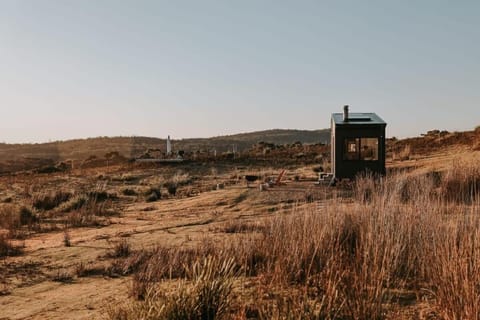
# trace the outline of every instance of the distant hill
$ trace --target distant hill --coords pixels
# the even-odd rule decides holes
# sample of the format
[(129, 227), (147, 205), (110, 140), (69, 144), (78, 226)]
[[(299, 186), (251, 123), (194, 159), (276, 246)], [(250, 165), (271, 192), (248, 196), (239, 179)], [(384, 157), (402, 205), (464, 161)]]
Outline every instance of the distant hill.
[(317, 143), (329, 143), (330, 139), (330, 129), (316, 130), (303, 130), (281, 129), (273, 129), (269, 130), (231, 135), (208, 138), (186, 139), (179, 140), (175, 142), (180, 149), (191, 151), (202, 149), (210, 149), (214, 148), (218, 151), (224, 151), (231, 150), (234, 144), (239, 151), (247, 149), (259, 142), (264, 142), (273, 143), (278, 145), (287, 144), (298, 142), (310, 144)]
[[(0, 144), (0, 171), (21, 162), (44, 163), (43, 159), (48, 159), (54, 162), (69, 160), (83, 160), (91, 156), (104, 157), (105, 153), (116, 152), (125, 157), (129, 158), (138, 156), (149, 149), (159, 149), (164, 152), (166, 148), (166, 139), (147, 137), (98, 137), (94, 138), (71, 140), (37, 144)], [(291, 144), (298, 141), (305, 143), (328, 143), (330, 138), (330, 129), (316, 130), (298, 130), (274, 129), (270, 130), (207, 138), (197, 138), (173, 140), (173, 146), (174, 150), (194, 151), (215, 149), (219, 152), (231, 150), (234, 144), (239, 152), (244, 150), (261, 141), (277, 144)]]

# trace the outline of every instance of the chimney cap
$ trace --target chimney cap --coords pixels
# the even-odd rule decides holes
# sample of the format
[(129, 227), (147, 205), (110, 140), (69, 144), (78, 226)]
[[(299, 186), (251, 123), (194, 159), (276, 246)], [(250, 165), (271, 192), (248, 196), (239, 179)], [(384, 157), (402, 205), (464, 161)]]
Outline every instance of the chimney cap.
[(348, 105), (344, 105), (343, 120), (345, 122), (347, 122), (349, 119), (349, 107)]

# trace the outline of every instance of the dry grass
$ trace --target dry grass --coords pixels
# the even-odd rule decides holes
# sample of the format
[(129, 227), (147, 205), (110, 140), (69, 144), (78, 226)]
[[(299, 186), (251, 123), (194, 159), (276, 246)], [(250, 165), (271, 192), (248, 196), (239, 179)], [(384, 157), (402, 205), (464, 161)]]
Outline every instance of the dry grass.
[(65, 203), (65, 207), (61, 210), (63, 211), (60, 215), (63, 219), (64, 225), (70, 228), (75, 227), (101, 226), (109, 223), (107, 217), (118, 214), (117, 213), (114, 208), (112, 200), (115, 196), (104, 192), (92, 192), (84, 194), (71, 198), (70, 201)]
[(480, 186), (480, 167), (479, 163), (480, 159), (475, 157), (468, 160), (459, 159), (453, 163), (450, 169), (446, 173), (442, 182), (441, 191), (442, 196), (447, 200), (462, 203), (471, 203), (479, 200)]
[(263, 224), (261, 223), (256, 223), (248, 222), (237, 220), (230, 220), (226, 222), (221, 230), (222, 231), (226, 233), (245, 233), (256, 232), (263, 228)]
[(8, 205), (0, 208), (0, 228), (8, 231), (8, 238), (21, 238), (25, 237), (26, 232), (38, 228), (38, 224), (39, 220), (37, 216), (28, 208), (24, 206), (19, 207), (14, 205)]
[(14, 256), (20, 254), (22, 251), (21, 247), (13, 245), (11, 241), (4, 235), (0, 234), (0, 258), (8, 256)]
[(132, 250), (129, 242), (125, 239), (121, 239), (121, 240), (115, 243), (113, 243), (111, 251), (107, 254), (109, 257), (116, 258), (125, 258), (129, 256), (132, 252)]
[[(232, 261), (243, 277), (255, 279), (270, 292), (277, 290), (284, 293), (266, 301), (258, 300), (249, 310), (254, 309), (258, 317), (267, 319), (384, 319), (393, 316), (395, 309), (402, 297), (401, 292), (413, 290), (418, 298), (428, 301), (431, 313), (443, 319), (480, 319), (480, 245), (480, 224), (477, 180), (479, 169), (478, 162), (474, 161), (453, 167), (441, 175), (431, 174), (415, 176), (400, 174), (386, 178), (359, 177), (354, 187), (355, 203), (332, 202), (320, 210), (313, 208), (292, 214), (278, 215), (255, 226), (255, 232), (243, 233), (251, 230), (249, 224), (229, 222), (224, 229), (238, 234), (234, 241), (223, 243), (202, 243), (197, 248), (185, 250), (158, 248), (135, 260), (136, 267), (130, 269), (134, 274), (135, 297), (145, 298), (145, 302), (133, 302), (121, 312), (136, 310), (150, 310), (154, 301), (157, 315), (173, 306), (162, 292), (160, 299), (155, 288), (165, 279), (178, 279), (185, 281), (195, 281), (187, 266), (195, 265), (206, 255), (217, 261)], [(173, 295), (190, 313), (191, 292), (181, 287)], [(245, 315), (245, 308), (237, 308), (233, 314)], [(228, 318), (224, 312), (220, 318)], [(127, 317), (113, 319), (131, 319)]]
[(145, 201), (148, 202), (153, 202), (157, 201), (161, 199), (161, 189), (158, 187), (150, 187), (145, 193)]
[(89, 263), (79, 262), (81, 263), (76, 264), (74, 270), (75, 268), (75, 275), (80, 278), (84, 277), (95, 276), (99, 276), (108, 275), (108, 271), (103, 264)]
[(69, 283), (73, 281), (73, 274), (68, 270), (64, 268), (60, 269), (58, 269), (53, 273), (52, 277), (52, 281), (64, 283)]
[(480, 289), (478, 285), (480, 281), (480, 249), (479, 245), (480, 239), (480, 220), (475, 211), (464, 216), (460, 221), (443, 226), (433, 235), (433, 244), (430, 251), (425, 256), (430, 262), (427, 270), (431, 293), (436, 301), (438, 313), (443, 318), (448, 320), (465, 319), (480, 319)]
[(409, 160), (412, 155), (412, 149), (410, 145), (408, 144), (407, 144), (402, 148), (393, 152), (392, 156), (393, 160), (398, 160), (402, 161)]
[(63, 242), (65, 247), (70, 247), (71, 245), (71, 237), (69, 232), (68, 229), (65, 229), (63, 235)]
[(122, 190), (122, 194), (126, 196), (135, 196), (139, 193), (133, 189), (129, 188), (126, 188)]
[(161, 281), (167, 279), (179, 279), (186, 278), (188, 274), (188, 267), (192, 265), (197, 261), (199, 257), (203, 257), (208, 255), (213, 251), (212, 246), (202, 246), (197, 249), (182, 249), (178, 250), (173, 248), (158, 247), (151, 250), (141, 250), (137, 252), (124, 262), (121, 269), (124, 274), (134, 273), (131, 295), (138, 298), (143, 298), (148, 288)]
[(67, 201), (72, 197), (72, 193), (62, 191), (53, 192), (40, 194), (35, 195), (33, 201), (32, 205), (35, 209), (40, 210), (48, 211), (53, 209), (57, 207), (61, 204)]
[[(427, 314), (433, 319), (480, 319), (480, 266), (479, 169), (478, 158), (466, 162), (465, 158), (445, 170), (436, 167), (437, 172), (414, 170), (378, 179), (370, 176), (359, 177), (350, 189), (306, 189), (305, 183), (289, 181), (289, 185), (262, 192), (231, 187), (189, 199), (183, 198), (184, 189), (178, 188), (175, 199), (168, 196), (164, 178), (157, 183), (147, 181), (132, 186), (120, 180), (102, 188), (94, 188), (91, 181), (75, 187), (61, 185), (63, 190), (72, 190), (72, 196), (67, 201), (55, 201), (55, 191), (42, 194), (41, 181), (34, 188), (18, 184), (12, 204), (1, 204), (0, 256), (15, 268), (7, 277), (10, 289), (15, 293), (19, 271), (13, 260), (52, 256), (51, 263), (42, 269), (47, 279), (65, 282), (76, 280), (72, 285), (62, 287), (76, 292), (84, 286), (107, 280), (109, 287), (128, 279), (109, 279), (128, 275), (132, 285), (122, 293), (115, 289), (121, 298), (132, 296), (121, 306), (110, 311), (111, 319), (154, 318), (160, 319), (193, 318), (240, 319), (251, 318), (274, 319), (406, 319)], [(44, 227), (48, 222), (69, 228), (63, 236), (64, 244), (70, 244), (70, 234), (76, 243), (72, 248), (62, 248), (62, 233), (34, 235), (43, 242), (27, 240), (26, 257), (4, 257), (16, 254), (18, 239), (37, 231), (37, 225)], [(150, 186), (161, 186), (164, 198), (149, 212), (143, 212), (142, 221), (135, 216), (145, 207), (143, 192)], [(211, 187), (213, 182), (185, 176), (176, 182), (194, 180), (193, 188)], [(121, 194), (127, 185), (138, 193), (138, 197), (114, 197), (115, 192)], [(109, 228), (76, 230), (70, 227), (103, 225), (111, 220)], [(222, 265), (231, 263), (233, 276), (221, 277)], [(114, 209), (126, 208), (124, 216), (109, 218)], [(22, 210), (20, 204), (33, 205), (36, 198), (41, 200), (36, 208)], [(116, 241), (127, 233), (134, 235), (128, 240)], [(173, 181), (174, 169), (163, 175)], [(302, 190), (293, 195), (289, 190), (294, 188)], [(101, 181), (111, 181), (105, 172)], [(70, 261), (65, 249), (76, 258)], [(43, 246), (54, 246), (42, 253)], [(82, 279), (97, 275), (97, 279)], [(93, 262), (97, 253), (100, 260)], [(105, 238), (111, 247), (105, 247)]]
[(220, 260), (212, 257), (208, 257), (197, 261), (188, 269), (188, 276), (191, 280), (190, 282), (182, 281), (179, 285), (174, 293), (170, 295), (166, 294), (160, 287), (152, 286), (148, 288), (143, 301), (139, 302), (128, 303), (118, 308), (112, 308), (109, 312), (109, 319), (119, 320), (140, 319), (221, 319), (227, 315), (232, 305), (231, 296), (233, 285), (233, 281), (236, 275), (236, 268), (232, 259), (228, 260)]

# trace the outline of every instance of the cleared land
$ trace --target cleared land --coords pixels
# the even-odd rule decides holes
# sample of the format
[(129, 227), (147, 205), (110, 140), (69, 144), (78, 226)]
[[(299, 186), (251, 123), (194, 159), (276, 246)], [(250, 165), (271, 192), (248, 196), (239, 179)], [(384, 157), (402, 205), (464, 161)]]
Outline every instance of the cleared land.
[[(263, 153), (265, 160), (211, 161), (159, 167), (122, 164), (70, 170), (47, 174), (24, 172), (0, 177), (1, 222), (0, 255), (0, 319), (136, 319), (139, 314), (147, 318), (181, 318), (181, 311), (198, 316), (213, 315), (219, 318), (284, 318), (288, 317), (354, 319), (475, 319), (480, 317), (478, 305), (480, 272), (480, 253), (477, 244), (480, 239), (479, 201), (480, 179), (479, 152), (475, 149), (480, 135), (471, 132), (468, 144), (439, 134), (432, 139), (452, 139), (433, 148), (429, 137), (422, 138), (428, 148), (418, 140), (401, 141), (389, 145), (389, 178), (381, 183), (365, 176), (354, 185), (347, 184), (334, 188), (314, 186), (319, 164), (314, 164), (321, 151), (309, 150), (311, 154), (298, 158), (299, 149), (291, 149), (290, 161), (277, 163)], [(247, 188), (244, 175), (258, 175), (261, 181), (275, 178), (285, 167), (287, 171), (283, 185), (260, 192), (257, 181)], [(214, 310), (204, 310), (206, 305), (215, 306)]]

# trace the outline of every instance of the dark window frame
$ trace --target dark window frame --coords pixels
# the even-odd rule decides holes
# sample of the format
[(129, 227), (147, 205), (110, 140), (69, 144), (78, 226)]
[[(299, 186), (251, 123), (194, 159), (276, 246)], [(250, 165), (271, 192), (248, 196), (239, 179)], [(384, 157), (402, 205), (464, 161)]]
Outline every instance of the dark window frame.
[[(344, 138), (343, 149), (343, 161), (354, 162), (376, 162), (380, 161), (380, 139), (377, 135), (377, 137), (373, 137), (369, 136), (371, 137), (346, 137)], [(377, 143), (376, 154), (376, 159), (372, 160), (366, 160), (361, 158), (362, 139), (376, 139)], [(355, 141), (356, 150), (355, 153), (351, 152), (348, 152), (348, 148), (350, 144), (354, 139)], [(349, 159), (348, 154), (353, 154), (357, 155), (352, 159)]]

